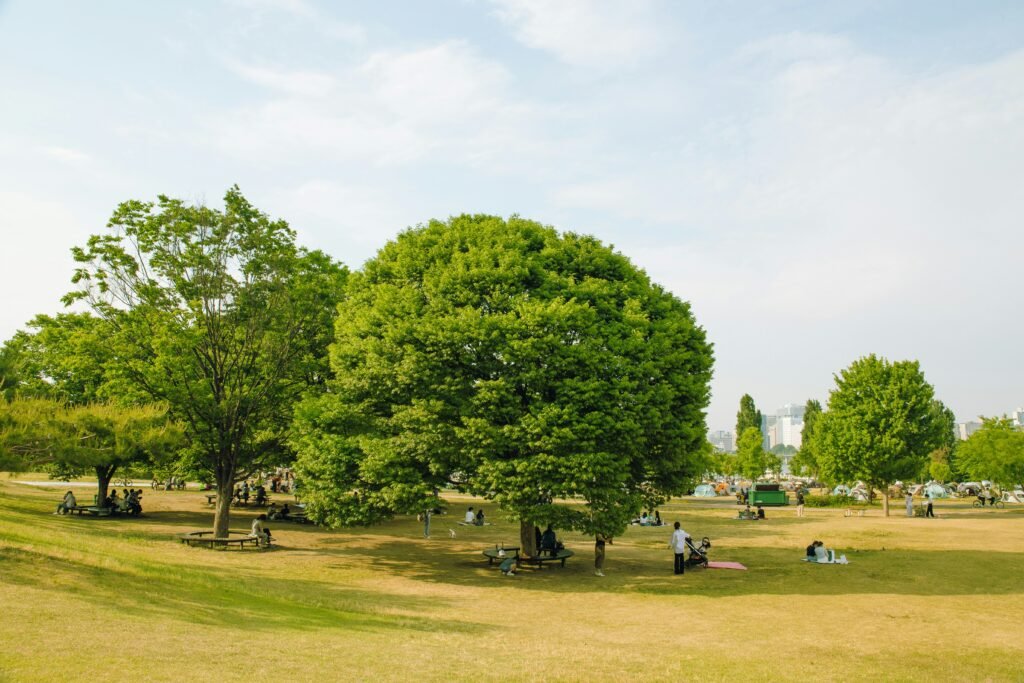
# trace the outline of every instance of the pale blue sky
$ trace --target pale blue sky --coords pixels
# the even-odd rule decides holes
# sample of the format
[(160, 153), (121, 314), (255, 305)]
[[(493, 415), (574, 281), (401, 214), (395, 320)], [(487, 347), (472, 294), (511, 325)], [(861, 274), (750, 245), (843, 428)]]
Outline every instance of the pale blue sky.
[(1024, 188), (1024, 2), (588, 2), (581, 0), (456, 0), (428, 2), (320, 3), (310, 0), (230, 0), (223, 2), (0, 2), (0, 228), (2, 232), (0, 338), (7, 338), (36, 313), (57, 311), (72, 269), (67, 250), (101, 228), (117, 202), (163, 193), (213, 204), (235, 182), (258, 207), (296, 227), (302, 241), (357, 267), (403, 227), (461, 212), (514, 213), (609, 241), (692, 306), (717, 349), (709, 428), (732, 428), (739, 396), (749, 391), (763, 410), (828, 395), (833, 373), (866, 353), (919, 360), (940, 396), (963, 420), (1024, 405), (1022, 286)]

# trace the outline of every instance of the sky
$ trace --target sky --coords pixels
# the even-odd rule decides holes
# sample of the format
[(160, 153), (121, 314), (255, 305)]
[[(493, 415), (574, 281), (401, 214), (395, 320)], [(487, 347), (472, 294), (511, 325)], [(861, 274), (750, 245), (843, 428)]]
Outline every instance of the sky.
[(0, 0), (0, 339), (6, 339), (38, 313), (58, 313), (72, 273), (71, 247), (102, 231), (117, 203), (164, 194), (215, 206), (234, 183), (260, 209), (293, 225), (301, 242), (357, 268), (406, 227), (463, 213), (514, 214), (602, 239), (691, 306), (716, 350), (708, 428), (732, 429), (740, 396), (749, 392), (764, 412), (812, 398), (826, 402), (836, 372), (870, 352), (895, 360), (917, 359), (939, 397), (964, 421), (1024, 406), (1024, 3), (926, 0), (660, 2), (656, 0), (452, 0), (331, 3), (311, 0), (238, 0), (187, 2)]

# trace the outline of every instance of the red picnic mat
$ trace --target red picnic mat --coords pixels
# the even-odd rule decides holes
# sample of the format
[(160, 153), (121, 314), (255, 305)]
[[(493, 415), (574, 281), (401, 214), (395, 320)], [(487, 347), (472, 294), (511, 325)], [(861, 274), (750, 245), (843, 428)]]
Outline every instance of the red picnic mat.
[(743, 564), (736, 562), (722, 562), (710, 561), (707, 565), (708, 568), (728, 569), (743, 570), (748, 569)]

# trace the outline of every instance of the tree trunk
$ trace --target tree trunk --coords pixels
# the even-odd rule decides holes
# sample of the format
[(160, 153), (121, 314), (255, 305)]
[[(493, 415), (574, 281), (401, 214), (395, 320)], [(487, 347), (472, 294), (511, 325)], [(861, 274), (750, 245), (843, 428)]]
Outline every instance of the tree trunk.
[(234, 492), (234, 480), (233, 473), (218, 473), (217, 480), (217, 494), (213, 532), (216, 538), (227, 538), (229, 534), (230, 508)]
[(537, 557), (537, 550), (535, 526), (532, 522), (521, 520), (520, 525), (520, 538), (521, 548), (520, 553), (527, 557)]
[(96, 502), (96, 506), (101, 506), (108, 493), (110, 480), (112, 479), (113, 475), (116, 470), (116, 466), (103, 465), (94, 467), (97, 476), (98, 490)]
[(888, 488), (882, 490), (883, 516), (888, 517), (889, 515), (889, 499)]

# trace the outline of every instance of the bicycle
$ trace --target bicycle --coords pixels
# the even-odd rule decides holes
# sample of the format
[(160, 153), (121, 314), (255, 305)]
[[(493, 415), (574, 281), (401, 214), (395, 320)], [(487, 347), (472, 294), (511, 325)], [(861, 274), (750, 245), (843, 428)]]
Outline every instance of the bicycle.
[(133, 480), (127, 477), (120, 477), (122, 478), (115, 479), (114, 482), (117, 486), (124, 488), (130, 488), (134, 486)]
[(1000, 509), (1005, 509), (1005, 503), (1001, 500), (996, 499), (990, 505), (984, 501), (980, 500), (975, 500), (972, 505), (974, 508), (978, 508), (993, 507)]

